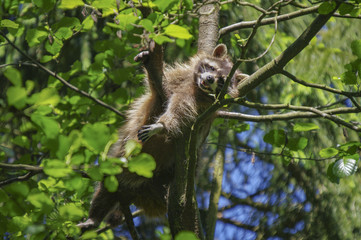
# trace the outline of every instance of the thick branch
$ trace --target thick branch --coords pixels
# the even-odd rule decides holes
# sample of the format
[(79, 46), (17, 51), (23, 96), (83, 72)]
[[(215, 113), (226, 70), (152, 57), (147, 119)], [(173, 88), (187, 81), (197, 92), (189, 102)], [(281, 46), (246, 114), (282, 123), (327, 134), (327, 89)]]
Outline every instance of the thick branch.
[[(326, 15), (319, 15), (302, 34), (298, 37), (296, 41), (292, 44), (282, 53), (272, 61), (267, 64), (261, 68), (244, 81), (238, 86), (239, 90), (239, 96), (243, 96), (256, 87), (264, 81), (270, 77), (276, 74), (281, 72), (284, 66), (290, 61), (308, 45), (311, 40), (331, 17), (333, 12)], [(339, 2), (334, 11), (337, 9), (340, 3)]]
[(124, 118), (126, 116), (115, 108), (109, 105), (98, 99), (93, 97), (88, 93), (76, 87), (58, 75), (47, 68), (31, 57), (19, 48), (13, 43), (10, 40), (4, 33), (0, 31), (0, 35), (5, 38), (8, 43), (22, 55), (33, 63), (39, 68), (51, 76), (52, 76), (57, 79), (70, 89), (88, 98), (94, 102), (114, 112), (118, 115)]
[(214, 239), (214, 235), (217, 217), (218, 209), (218, 204), (221, 193), (223, 176), (224, 163), (225, 159), (225, 146), (227, 142), (227, 131), (223, 129), (219, 131), (218, 147), (216, 155), (214, 161), (212, 186), (210, 198), (209, 203), (209, 208), (207, 218), (207, 222), (206, 237), (210, 240)]
[(219, 0), (216, 1), (212, 0), (211, 1), (207, 0), (203, 0), (204, 5), (200, 8), (198, 12), (200, 16), (199, 19), (199, 25), (198, 48), (198, 52), (212, 53), (212, 52), (216, 45), (219, 37), (219, 29), (218, 25), (219, 17)]

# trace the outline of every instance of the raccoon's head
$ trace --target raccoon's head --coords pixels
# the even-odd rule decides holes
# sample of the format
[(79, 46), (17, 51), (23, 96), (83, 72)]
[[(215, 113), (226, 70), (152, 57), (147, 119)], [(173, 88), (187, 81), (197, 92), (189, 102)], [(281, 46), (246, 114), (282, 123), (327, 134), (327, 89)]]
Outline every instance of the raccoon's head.
[[(201, 58), (199, 62), (196, 66), (195, 73), (195, 79), (196, 83), (200, 90), (209, 95), (218, 94), (222, 88), (228, 75), (230, 72), (233, 64), (227, 56), (227, 47), (223, 44), (218, 44), (214, 50), (212, 55), (207, 57)], [(230, 84), (230, 88), (233, 88), (234, 83), (238, 81), (238, 77), (239, 73), (237, 71)]]

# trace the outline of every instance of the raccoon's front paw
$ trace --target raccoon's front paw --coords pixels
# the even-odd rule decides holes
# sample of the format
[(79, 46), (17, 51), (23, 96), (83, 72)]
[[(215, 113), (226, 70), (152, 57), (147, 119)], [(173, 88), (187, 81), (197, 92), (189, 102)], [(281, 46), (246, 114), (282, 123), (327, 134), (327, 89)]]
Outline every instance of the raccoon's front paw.
[(138, 130), (138, 136), (137, 134), (138, 140), (140, 140), (142, 142), (146, 142), (150, 137), (162, 131), (164, 128), (163, 124), (159, 123), (154, 123), (156, 124), (146, 125), (142, 126), (140, 130)]
[(146, 61), (150, 53), (149, 51), (143, 51), (141, 52), (134, 57), (134, 60), (135, 62), (144, 61), (142, 62)]

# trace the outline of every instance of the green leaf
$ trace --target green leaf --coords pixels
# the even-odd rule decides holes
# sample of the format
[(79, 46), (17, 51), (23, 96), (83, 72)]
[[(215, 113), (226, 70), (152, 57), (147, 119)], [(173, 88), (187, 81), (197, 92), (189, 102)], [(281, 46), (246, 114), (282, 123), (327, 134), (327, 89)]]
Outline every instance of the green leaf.
[(8, 103), (11, 106), (13, 106), (18, 109), (21, 109), (25, 107), (27, 99), (27, 93), (25, 88), (19, 87), (9, 87), (6, 92)]
[(321, 14), (325, 14), (323, 15), (331, 13), (335, 8), (336, 7), (336, 3), (333, 1), (325, 1), (327, 2), (323, 2), (318, 9), (318, 12)]
[(157, 44), (161, 45), (166, 42), (173, 42), (173, 40), (163, 35), (154, 35), (149, 37), (154, 40)]
[(56, 151), (56, 157), (59, 159), (65, 159), (65, 157), (68, 153), (71, 145), (70, 139), (66, 136), (60, 134), (58, 137), (58, 149)]
[(59, 4), (59, 8), (64, 9), (73, 9), (79, 6), (84, 6), (84, 2), (81, 0), (62, 0), (60, 6)]
[(46, 194), (43, 192), (35, 192), (28, 195), (27, 199), (35, 208), (41, 212), (46, 213), (50, 213), (54, 208), (54, 204), (50, 197)]
[(340, 178), (336, 176), (333, 172), (333, 169), (335, 162), (334, 162), (328, 166), (327, 171), (327, 176), (330, 181), (334, 183), (339, 184)]
[(44, 12), (48, 12), (53, 9), (55, 4), (55, 0), (33, 0), (33, 3)]
[(151, 21), (148, 19), (144, 19), (142, 20), (141, 20), (139, 24), (144, 27), (144, 29), (150, 32), (154, 32), (153, 24), (152, 21)]
[(192, 38), (192, 36), (188, 31), (187, 29), (181, 26), (172, 24), (172, 25), (167, 26), (165, 29), (165, 34), (171, 37), (183, 39), (188, 39)]
[(4, 71), (4, 75), (14, 86), (19, 87), (23, 86), (22, 85), (22, 79), (21, 74), (17, 69), (10, 67), (9, 67)]
[(152, 156), (148, 154), (144, 153), (142, 153), (137, 156), (132, 158), (129, 162), (128, 164), (128, 168), (130, 172), (134, 172), (141, 176), (148, 177), (146, 178), (151, 178), (153, 175), (153, 171), (156, 167), (156, 163)]
[(89, 16), (84, 19), (82, 23), (82, 30), (80, 31), (84, 32), (88, 31), (92, 29), (94, 25), (94, 21), (91, 16), (90, 14)]
[(8, 192), (8, 194), (14, 195), (18, 197), (20, 197), (18, 196), (24, 197), (28, 196), (30, 190), (28, 184), (25, 182), (15, 182), (5, 188), (6, 192)]
[(103, 173), (100, 171), (99, 167), (92, 167), (87, 170), (87, 173), (93, 180), (98, 181), (102, 181), (103, 177)]
[(104, 183), (104, 184), (106, 188), (109, 192), (116, 192), (118, 188), (119, 183), (118, 182), (117, 178), (116, 177), (112, 175), (113, 176), (109, 176), (105, 178)]
[(20, 25), (8, 19), (3, 19), (5, 20), (1, 20), (0, 23), (0, 27), (4, 27), (17, 29), (19, 26)]
[(61, 40), (65, 40), (70, 38), (73, 34), (73, 32), (70, 28), (66, 27), (62, 27), (60, 28), (59, 28), (55, 34), (55, 37)]
[(102, 173), (109, 175), (114, 175), (118, 174), (122, 172), (122, 168), (118, 165), (115, 163), (108, 161), (104, 161), (100, 163), (100, 169)]
[(342, 3), (338, 9), (338, 10), (340, 14), (340, 15), (344, 15), (350, 13), (354, 8), (355, 7), (351, 4), (346, 3)]
[(265, 142), (278, 147), (283, 146), (286, 142), (286, 136), (284, 130), (272, 130), (264, 136), (264, 140)]
[(140, 153), (142, 146), (141, 144), (134, 140), (128, 140), (125, 145), (125, 153), (124, 157), (127, 158), (132, 155), (138, 155), (136, 154)]
[(293, 128), (293, 131), (297, 132), (308, 131), (319, 129), (319, 126), (313, 123), (296, 123)]
[(332, 148), (328, 148), (322, 149), (319, 153), (319, 155), (323, 158), (330, 158), (338, 154), (340, 152), (336, 149), (331, 147)]
[(119, 14), (116, 18), (118, 24), (111, 23), (107, 23), (107, 25), (112, 26), (110, 27), (118, 28), (122, 30), (128, 30), (128, 31), (133, 29), (135, 27), (131, 24), (135, 24), (138, 20), (138, 17), (134, 16), (133, 12), (128, 14)]
[(43, 169), (45, 174), (56, 178), (60, 178), (68, 176), (72, 171), (72, 169), (63, 161), (57, 160), (51, 159), (53, 160), (48, 159), (43, 162), (44, 167)]
[(346, 84), (347, 85), (353, 85), (357, 84), (357, 76), (355, 72), (351, 71), (347, 71), (341, 75), (341, 78), (342, 82)]
[(153, 2), (159, 9), (162, 12), (164, 12), (169, 9), (173, 7), (172, 6), (178, 2), (177, 0), (157, 0)]
[(79, 207), (77, 206), (73, 203), (69, 203), (69, 204), (62, 206), (59, 207), (59, 212), (60, 216), (64, 219), (67, 219), (73, 221), (80, 221), (85, 214), (83, 210)]
[(21, 78), (21, 73), (16, 68), (8, 67), (10, 68), (6, 68), (6, 70), (4, 72), (4, 76), (16, 87), (21, 87), (23, 84)]
[(38, 45), (46, 39), (47, 39), (48, 35), (48, 33), (44, 28), (40, 28), (40, 27), (36, 29), (29, 29), (26, 35), (26, 40), (28, 43), (29, 47), (32, 47)]
[(356, 56), (361, 59), (361, 40), (355, 40), (351, 42), (351, 47), (352, 53)]
[(291, 150), (293, 151), (304, 150), (308, 143), (308, 139), (303, 137), (299, 137), (301, 138), (292, 138), (288, 139), (287, 147)]
[(332, 168), (334, 175), (335, 175), (340, 178), (347, 177), (352, 175), (356, 172), (357, 168), (357, 160), (350, 158), (346, 158), (344, 159), (340, 159), (335, 162), (333, 168)]
[(183, 231), (179, 233), (178, 233), (175, 238), (175, 240), (198, 240), (197, 236), (192, 232), (188, 231)]
[(58, 135), (60, 131), (60, 127), (57, 121), (54, 120), (49, 117), (43, 116), (39, 114), (32, 114), (31, 116), (31, 120), (44, 132), (47, 138), (51, 139), (55, 139)]
[(54, 39), (56, 40), (51, 44), (48, 40), (45, 44), (45, 48), (50, 54), (55, 55), (59, 54), (63, 46), (63, 42), (58, 39)]
[(31, 148), (30, 147), (30, 143), (29, 139), (25, 136), (16, 136), (13, 140), (12, 138), (12, 142), (17, 145), (27, 149)]
[(109, 128), (105, 125), (101, 123), (97, 123), (93, 124), (86, 124), (82, 129), (83, 138), (83, 142), (89, 147), (98, 153), (102, 152), (109, 141), (111, 136), (110, 133)]
[(60, 101), (60, 97), (56, 89), (49, 87), (51, 88), (46, 88), (41, 90), (41, 92), (33, 94), (28, 100), (28, 103), (36, 105), (50, 105), (55, 107), (59, 102)]

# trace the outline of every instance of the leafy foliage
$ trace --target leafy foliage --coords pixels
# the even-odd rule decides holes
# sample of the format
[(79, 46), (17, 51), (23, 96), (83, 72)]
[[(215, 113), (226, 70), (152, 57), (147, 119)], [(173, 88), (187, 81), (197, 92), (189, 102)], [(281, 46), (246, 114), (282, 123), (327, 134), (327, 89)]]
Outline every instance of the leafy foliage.
[[(0, 235), (5, 239), (64, 239), (68, 236), (79, 237), (81, 233), (76, 224), (86, 217), (95, 181), (103, 181), (109, 192), (117, 191), (118, 184), (116, 177), (125, 167), (141, 176), (151, 178), (156, 165), (151, 156), (140, 153), (141, 144), (130, 141), (126, 144), (124, 157), (117, 159), (107, 157), (110, 147), (117, 139), (116, 131), (124, 121), (124, 116), (103, 106), (113, 106), (123, 114), (133, 100), (144, 92), (141, 86), (144, 75), (133, 57), (142, 49), (147, 47), (148, 38), (167, 46), (165, 58), (171, 62), (188, 57), (196, 52), (197, 29), (198, 17), (192, 17), (200, 8), (191, 1), (142, 1), (150, 12), (123, 1), (42, 0), (24, 1), (4, 0), (0, 5), (0, 57), (1, 61), (0, 102), (0, 161), (9, 165), (0, 165)], [(236, 227), (235, 236), (253, 236), (255, 226), (266, 236), (278, 235), (285, 238), (309, 236), (319, 238), (322, 233), (326, 236), (352, 239), (359, 229), (358, 216), (349, 206), (360, 204), (359, 199), (357, 167), (360, 147), (359, 133), (344, 130), (339, 126), (326, 120), (306, 117), (305, 119), (267, 123), (240, 122), (236, 120), (216, 119), (208, 142), (213, 143), (220, 135), (217, 128), (227, 129), (227, 147), (247, 152), (223, 150), (233, 158), (226, 161), (221, 212), (218, 216), (218, 229), (225, 228), (226, 236), (218, 230), (217, 235), (229, 240)], [(293, 83), (281, 76), (271, 79), (261, 87), (251, 91), (246, 98), (255, 102), (271, 104), (281, 102), (288, 105), (311, 106), (319, 110), (337, 105), (348, 108), (353, 104), (350, 100), (341, 100), (345, 96), (306, 85), (312, 83), (346, 92), (359, 92), (361, 65), (361, 43), (358, 22), (334, 19), (311, 41), (309, 46), (285, 68), (306, 81), (305, 85)], [(277, 56), (296, 39), (309, 23), (312, 16), (289, 23), (280, 23), (276, 38), (268, 53), (258, 60), (241, 65), (244, 72), (251, 73)], [(205, 199), (209, 196), (210, 169), (214, 168), (212, 161), (216, 149), (210, 143), (207, 149), (207, 162), (200, 162), (197, 193), (200, 207), (206, 209)], [(221, 27), (243, 19), (257, 19), (260, 15), (256, 8), (242, 8), (234, 3), (221, 3)], [(249, 59), (259, 55), (269, 46), (274, 34), (274, 26), (265, 26), (259, 29), (247, 52)], [(235, 58), (240, 57), (252, 30), (246, 29), (221, 37)], [(343, 2), (338, 8), (338, 14), (356, 17), (360, 14), (360, 0)], [(237, 105), (236, 111), (256, 116), (276, 114), (291, 110), (285, 107), (280, 112)], [(109, 230), (100, 234), (90, 231), (82, 235), (82, 239), (114, 239), (114, 232)], [(338, 4), (334, 1), (323, 1), (317, 11), (323, 15), (332, 12)], [(349, 124), (360, 123), (359, 115), (351, 113), (338, 118)], [(232, 220), (233, 213), (247, 212), (247, 220), (244, 225)], [(197, 239), (193, 233), (181, 232), (175, 239)], [(332, 226), (318, 219), (322, 217), (339, 221)], [(270, 7), (270, 1), (253, 1), (263, 7)], [(157, 235), (161, 239), (170, 239), (170, 233), (164, 230), (164, 234)], [(155, 233), (153, 229), (143, 231), (151, 238)], [(311, 204), (313, 215), (306, 212), (307, 204)], [(260, 184), (249, 185), (250, 179), (257, 179)], [(296, 10), (295, 6), (287, 6), (281, 10)], [(323, 222), (324, 226), (311, 226), (313, 222)], [(329, 182), (340, 183), (344, 186), (337, 188)], [(257, 178), (249, 173), (261, 172)], [(322, 192), (325, 186), (330, 190), (326, 193)], [(301, 202), (299, 195), (307, 195)], [(141, 1), (130, 1), (138, 6)], [(357, 95), (354, 102), (361, 104)], [(343, 195), (348, 197), (346, 206)], [(349, 216), (354, 217), (349, 225)], [(332, 208), (332, 214), (325, 211)], [(238, 213), (233, 219), (239, 220)], [(245, 205), (250, 209), (239, 208)], [(297, 224), (304, 228), (296, 228)]]

